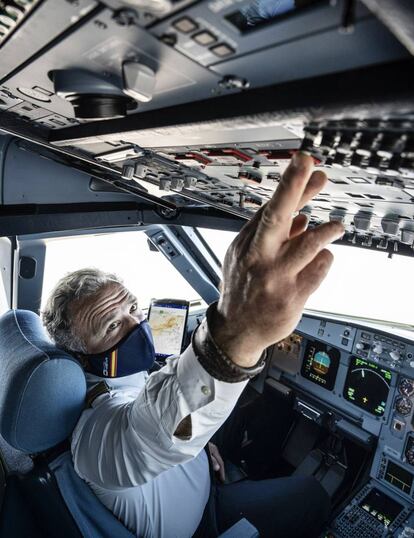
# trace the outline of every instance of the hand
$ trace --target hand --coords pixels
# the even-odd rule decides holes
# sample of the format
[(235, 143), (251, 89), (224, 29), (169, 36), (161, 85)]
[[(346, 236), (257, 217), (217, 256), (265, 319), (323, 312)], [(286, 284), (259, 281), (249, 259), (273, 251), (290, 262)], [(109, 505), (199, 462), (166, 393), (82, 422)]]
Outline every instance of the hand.
[(218, 449), (216, 445), (210, 442), (209, 441), (208, 447), (211, 458), (214, 471), (218, 473), (220, 481), (224, 483), (225, 479), (225, 469), (223, 460)]
[(243, 228), (227, 250), (223, 266), (223, 289), (217, 308), (217, 312), (209, 328), (214, 339), (220, 348), (239, 366), (250, 367), (256, 364), (264, 349), (288, 336), (296, 327), (307, 299), (319, 286), (325, 277), (333, 260), (333, 255), (324, 247), (343, 235), (345, 228), (338, 222), (325, 223), (307, 231), (307, 217), (301, 214), (293, 218), (294, 212), (299, 210), (324, 187), (328, 177), (319, 171), (312, 172), (314, 159), (301, 153), (296, 153), (284, 174), (274, 195)]

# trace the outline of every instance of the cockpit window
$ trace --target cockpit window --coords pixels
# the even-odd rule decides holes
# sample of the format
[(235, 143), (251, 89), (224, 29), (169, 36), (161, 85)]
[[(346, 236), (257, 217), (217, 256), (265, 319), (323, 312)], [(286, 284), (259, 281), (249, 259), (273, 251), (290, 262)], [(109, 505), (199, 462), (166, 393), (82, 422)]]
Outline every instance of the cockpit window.
[(167, 297), (192, 301), (200, 300), (199, 295), (167, 260), (161, 252), (150, 251), (145, 233), (139, 231), (83, 236), (74, 236), (67, 238), (51, 239), (47, 240), (46, 256), (42, 297), (42, 308), (52, 289), (59, 279), (67, 273), (85, 267), (95, 267), (105, 271), (115, 273), (123, 279), (126, 286), (138, 298), (140, 309), (147, 309), (152, 298)]
[[(386, 253), (380, 251), (366, 250), (340, 245), (332, 245), (330, 248), (335, 258), (333, 265), (327, 277), (320, 287), (309, 299), (305, 309), (389, 322), (399, 325), (410, 326), (414, 331), (413, 303), (414, 305), (414, 289), (410, 284), (414, 267), (414, 260), (410, 257), (395, 255), (390, 259)], [(222, 263), (227, 248), (236, 234), (232, 232), (225, 232), (207, 229), (198, 229)]]

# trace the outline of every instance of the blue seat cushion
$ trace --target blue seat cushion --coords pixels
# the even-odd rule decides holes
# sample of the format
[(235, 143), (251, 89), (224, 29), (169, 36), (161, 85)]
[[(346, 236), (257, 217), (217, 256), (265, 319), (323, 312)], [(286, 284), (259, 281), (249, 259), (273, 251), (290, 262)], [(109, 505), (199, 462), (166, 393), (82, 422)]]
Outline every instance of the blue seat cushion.
[(86, 382), (84, 373), (80, 365), (70, 354), (55, 347), (48, 337), (39, 316), (30, 311), (20, 310), (10, 310), (0, 318), (0, 433), (11, 446), (23, 452), (31, 454), (47, 450), (67, 438), (71, 434), (84, 407), (86, 392)]
[(49, 464), (49, 468), (52, 470), (62, 496), (83, 537), (88, 538), (133, 538), (133, 534), (101, 503), (89, 487), (75, 472), (72, 461), (70, 452), (68, 451), (59, 456)]

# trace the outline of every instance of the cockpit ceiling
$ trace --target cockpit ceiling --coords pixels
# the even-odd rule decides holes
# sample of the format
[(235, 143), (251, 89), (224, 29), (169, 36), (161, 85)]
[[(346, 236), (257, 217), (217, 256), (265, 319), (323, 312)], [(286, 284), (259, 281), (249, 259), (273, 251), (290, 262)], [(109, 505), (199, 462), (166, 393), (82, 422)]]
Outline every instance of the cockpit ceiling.
[[(334, 219), (344, 222), (349, 244), (414, 255), (414, 121), (413, 66), (410, 54), (389, 29), (358, 1), (353, 11), (347, 1), (304, 0), (277, 3), (289, 9), (264, 17), (251, 14), (252, 0), (215, 0), (211, 2), (169, 1), (128, 2), (83, 0), (59, 4), (46, 0), (42, 2), (14, 2), (21, 7), (4, 8), (0, 24), (0, 128), (76, 156), (91, 164), (91, 175), (120, 179), (123, 189), (169, 201), (171, 206), (208, 205), (248, 219), (271, 197), (292, 154), (300, 148), (314, 156), (317, 168), (325, 171), (330, 179), (324, 191), (304, 210), (312, 225)], [(318, 77), (330, 77), (328, 84), (311, 85)], [(382, 92), (387, 105), (385, 109), (375, 95)], [(402, 73), (398, 65), (412, 66)], [(341, 78), (344, 73), (355, 73), (353, 77)], [(359, 114), (364, 101), (367, 113)]]

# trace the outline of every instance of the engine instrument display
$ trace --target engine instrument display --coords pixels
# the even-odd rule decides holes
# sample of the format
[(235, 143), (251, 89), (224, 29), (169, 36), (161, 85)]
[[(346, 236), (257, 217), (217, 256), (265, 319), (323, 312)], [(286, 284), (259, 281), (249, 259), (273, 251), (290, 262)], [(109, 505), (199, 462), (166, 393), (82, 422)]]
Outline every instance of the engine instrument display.
[(386, 495), (374, 487), (360, 503), (360, 507), (387, 527), (397, 518), (403, 508), (403, 506)]
[(372, 414), (380, 417), (384, 415), (387, 400), (389, 392), (392, 375), (390, 371), (378, 365), (356, 357), (352, 356), (347, 376), (343, 393), (345, 399), (351, 402), (355, 405)]
[(403, 468), (389, 460), (386, 468), (384, 476), (384, 480), (402, 491), (409, 496), (413, 482), (413, 475), (409, 472)]
[(330, 347), (323, 343), (315, 341), (309, 341), (306, 347), (300, 375), (328, 390), (332, 390), (334, 386), (337, 374), (340, 358), (340, 352), (336, 349)]

